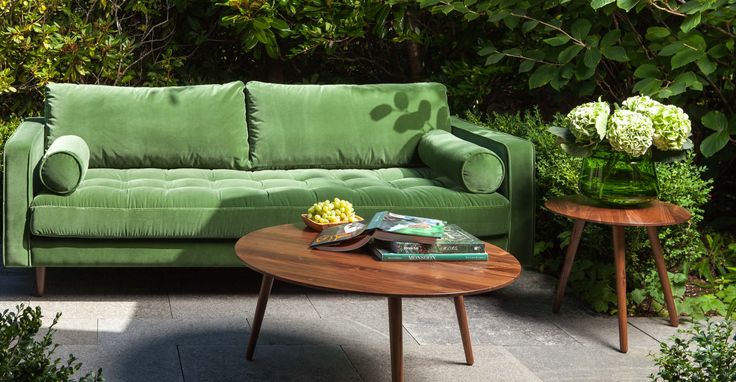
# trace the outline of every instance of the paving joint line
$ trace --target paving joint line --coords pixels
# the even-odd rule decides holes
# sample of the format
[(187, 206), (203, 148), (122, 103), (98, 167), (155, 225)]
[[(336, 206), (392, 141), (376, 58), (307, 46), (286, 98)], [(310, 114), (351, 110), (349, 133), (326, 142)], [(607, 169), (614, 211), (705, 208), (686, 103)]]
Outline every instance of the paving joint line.
[(311, 299), (308, 294), (304, 294), (304, 295), (307, 299), (314, 310), (317, 314), (319, 316), (317, 317), (321, 319), (323, 318), (319, 311), (316, 307)]
[(641, 328), (640, 328), (633, 323), (631, 321), (627, 320), (627, 324), (632, 326), (634, 328), (645, 334), (647, 336), (651, 338), (656, 341), (656, 342), (661, 344), (662, 342), (646, 331)]
[(186, 379), (185, 374), (183, 370), (183, 364), (181, 359), (181, 355), (179, 345), (176, 345), (177, 354), (178, 362), (179, 360), (180, 371), (182, 379), (183, 382), (186, 382)]
[(361, 381), (365, 381), (363, 377), (353, 362), (344, 348), (343, 345), (337, 345), (340, 347), (341, 351), (356, 374)]
[(402, 322), (402, 327), (415, 343), (415, 344), (419, 346), (423, 346), (418, 340), (404, 324)]
[(552, 324), (563, 332), (571, 338), (578, 344), (582, 346), (586, 346), (585, 344), (580, 341), (573, 335), (564, 328), (561, 326), (556, 323), (558, 322), (552, 322)]
[(171, 294), (169, 293), (167, 293), (167, 299), (170, 311), (171, 320), (172, 319), (174, 319), (173, 313), (173, 309), (171, 301)]

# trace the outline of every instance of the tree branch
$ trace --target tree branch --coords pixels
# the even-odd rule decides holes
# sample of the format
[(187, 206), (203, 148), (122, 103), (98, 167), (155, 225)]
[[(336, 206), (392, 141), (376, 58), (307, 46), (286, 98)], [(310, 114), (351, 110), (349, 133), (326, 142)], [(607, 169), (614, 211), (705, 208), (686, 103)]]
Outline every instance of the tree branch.
[(574, 43), (583, 47), (586, 47), (586, 44), (582, 41), (574, 37), (561, 28), (532, 17), (511, 12), (510, 15), (513, 16), (529, 20), (538, 22), (541, 24), (558, 31), (567, 37), (574, 42)]

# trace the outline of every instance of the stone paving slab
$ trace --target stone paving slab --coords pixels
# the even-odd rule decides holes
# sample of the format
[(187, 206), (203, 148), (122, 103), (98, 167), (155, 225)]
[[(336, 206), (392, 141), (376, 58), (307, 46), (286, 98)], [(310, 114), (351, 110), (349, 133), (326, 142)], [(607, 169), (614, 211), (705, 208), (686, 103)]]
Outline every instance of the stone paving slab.
[[(388, 303), (386, 297), (331, 293), (309, 293), (308, 296), (315, 308), (321, 316), (350, 316), (354, 318), (368, 316), (372, 318), (388, 317)], [(424, 317), (428, 315), (437, 316), (455, 316), (453, 300), (447, 297), (435, 297), (431, 298), (402, 298), (402, 312), (404, 318)]]
[[(429, 345), (408, 348), (404, 348), (404, 373), (406, 381), (460, 381), (467, 382), (508, 381), (531, 382), (541, 380), (528, 369), (504, 348), (496, 346), (478, 346), (474, 347), (475, 364), (471, 366), (466, 365), (462, 345)], [(352, 363), (357, 369), (363, 380), (367, 382), (391, 381), (391, 373), (390, 352), (388, 348), (360, 345), (343, 346)]]
[[(374, 344), (389, 346), (389, 336), (388, 329), (382, 331), (345, 317), (326, 317), (321, 319), (272, 319), (264, 320), (259, 337), (258, 344), (277, 345), (313, 345), (330, 344), (347, 345), (376, 343)], [(403, 338), (405, 346), (414, 346), (418, 345), (413, 336), (404, 329)]]
[(250, 331), (246, 320), (213, 320), (171, 319), (162, 320), (154, 319), (100, 319), (98, 325), (98, 341), (100, 345), (113, 345), (123, 343), (131, 344), (142, 343), (154, 343), (158, 346), (169, 345), (237, 345), (242, 347), (246, 345)]
[[(46, 327), (56, 310), (63, 313), (55, 338), (62, 352), (74, 352), (84, 363), (87, 370), (102, 367), (107, 381), (249, 380), (300, 380), (302, 370), (313, 371), (324, 380), (352, 380), (381, 381), (390, 379), (387, 299), (383, 298), (329, 293), (275, 282), (256, 353), (260, 363), (246, 363), (243, 356), (257, 299), (261, 276), (246, 269), (164, 269), (50, 269), (46, 297), (30, 297), (33, 286), (33, 271), (0, 269), (0, 309), (14, 307), (19, 301), (42, 307)], [(581, 303), (568, 296), (559, 315), (550, 312), (556, 279), (525, 269), (519, 281), (503, 289), (465, 299), (476, 356), (476, 365), (469, 367), (463, 364), (464, 357), (452, 298), (403, 299), (405, 362), (407, 381), (466, 381), (587, 380), (645, 380), (655, 367), (646, 354), (659, 350), (658, 342), (677, 332), (662, 318), (629, 318), (629, 354), (618, 353), (617, 317), (591, 314)]]
[(339, 345), (299, 345), (295, 346), (277, 345), (267, 345), (257, 347), (253, 361), (246, 361), (244, 347), (224, 346), (180, 346), (179, 350), (184, 378), (188, 382), (231, 381), (342, 381), (360, 381), (360, 377)]
[(678, 327), (671, 327), (668, 317), (628, 317), (628, 324), (646, 333), (649, 337), (661, 342), (668, 341), (671, 336), (678, 335), (678, 329), (685, 329), (691, 326), (690, 320), (681, 319)]
[[(502, 317), (477, 317), (469, 316), (469, 327), (473, 344), (479, 344), (508, 346), (523, 345), (569, 345), (578, 343), (574, 338), (552, 322), (530, 318), (526, 320), (516, 319), (509, 319)], [(461, 344), (459, 329), (456, 319), (436, 319), (429, 318), (404, 322), (404, 326), (421, 345), (438, 344)]]
[(17, 306), (21, 304), (25, 306), (29, 306), (29, 300), (23, 300), (19, 299), (17, 300), (9, 300), (11, 301), (0, 300), (0, 312), (7, 310), (10, 312), (16, 312), (17, 310)]
[(59, 347), (55, 354), (66, 359), (66, 354), (73, 353), (83, 364), (77, 376), (102, 368), (105, 381), (110, 382), (175, 382), (184, 381), (176, 345), (164, 346), (158, 346), (154, 345), (148, 346), (124, 344), (98, 345), (64, 345)]
[[(591, 315), (580, 316), (553, 317), (554, 322), (567, 333), (573, 337), (580, 343), (584, 345), (601, 347), (615, 350), (619, 350), (619, 339), (618, 316), (613, 316)], [(640, 330), (629, 322), (628, 329), (628, 333), (629, 347), (635, 347), (654, 348), (658, 347), (658, 342), (648, 334)]]
[[(323, 293), (307, 295), (320, 317), (340, 317), (349, 319), (377, 330), (388, 334), (389, 323), (387, 298), (383, 297), (356, 295)], [(433, 317), (455, 318), (456, 314), (452, 300), (448, 298), (402, 298), (402, 314), (404, 322), (413, 320), (428, 316)]]
[(151, 294), (118, 294), (114, 295), (94, 294), (64, 294), (48, 293), (42, 297), (31, 296), (30, 301), (31, 306), (39, 306), (46, 315), (52, 315), (58, 312), (62, 312), (64, 318), (89, 318), (104, 319), (148, 318), (167, 319), (172, 317), (168, 296)]
[[(53, 337), (54, 343), (62, 345), (98, 345), (98, 324), (96, 319), (71, 319), (61, 316), (54, 328), (55, 332)], [(42, 319), (43, 325), (38, 336), (41, 337), (46, 334), (54, 319), (54, 316), (44, 316)]]
[[(228, 319), (237, 318), (242, 319), (253, 318), (258, 298), (257, 294), (170, 294), (170, 301), (173, 319), (188, 319), (195, 318), (216, 319), (223, 318)], [(265, 318), (280, 317), (301, 317), (305, 319), (318, 319), (319, 315), (305, 294), (272, 293), (267, 304)]]
[(582, 345), (575, 346), (571, 345), (563, 348), (546, 346), (511, 346), (506, 348), (511, 354), (544, 381), (645, 381), (650, 373), (656, 370), (648, 356), (649, 350), (642, 348), (630, 348), (627, 354), (607, 349), (594, 348)]

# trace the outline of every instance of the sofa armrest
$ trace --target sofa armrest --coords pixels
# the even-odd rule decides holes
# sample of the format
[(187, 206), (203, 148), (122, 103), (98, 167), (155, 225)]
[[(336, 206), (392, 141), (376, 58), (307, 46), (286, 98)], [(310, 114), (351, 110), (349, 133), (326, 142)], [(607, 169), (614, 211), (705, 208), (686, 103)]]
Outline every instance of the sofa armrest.
[(480, 127), (454, 116), (451, 122), (453, 134), (461, 138), (493, 151), (500, 157), (506, 167), (506, 176), (498, 191), (510, 201), (510, 208), (508, 242), (507, 250), (519, 259), (524, 264), (529, 264), (532, 260), (534, 240), (535, 204), (535, 156), (533, 144), (529, 141), (504, 133)]
[(5, 266), (31, 266), (30, 250), (29, 215), (29, 207), (34, 195), (34, 190), (38, 189), (37, 185), (38, 181), (35, 172), (44, 152), (45, 146), (43, 118), (34, 118), (23, 121), (6, 143), (4, 153), (3, 213), (3, 258)]

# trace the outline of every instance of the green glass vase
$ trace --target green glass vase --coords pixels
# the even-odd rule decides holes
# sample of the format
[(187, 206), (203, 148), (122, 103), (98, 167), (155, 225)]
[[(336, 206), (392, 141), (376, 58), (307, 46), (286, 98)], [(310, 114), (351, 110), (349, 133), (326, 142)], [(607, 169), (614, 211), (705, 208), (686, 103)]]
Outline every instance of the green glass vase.
[(614, 151), (609, 145), (600, 144), (591, 156), (584, 158), (581, 169), (579, 186), (581, 194), (596, 201), (607, 205), (624, 207), (642, 205), (656, 199), (658, 194), (658, 184), (655, 167), (650, 151), (639, 157), (632, 157), (626, 153)]

